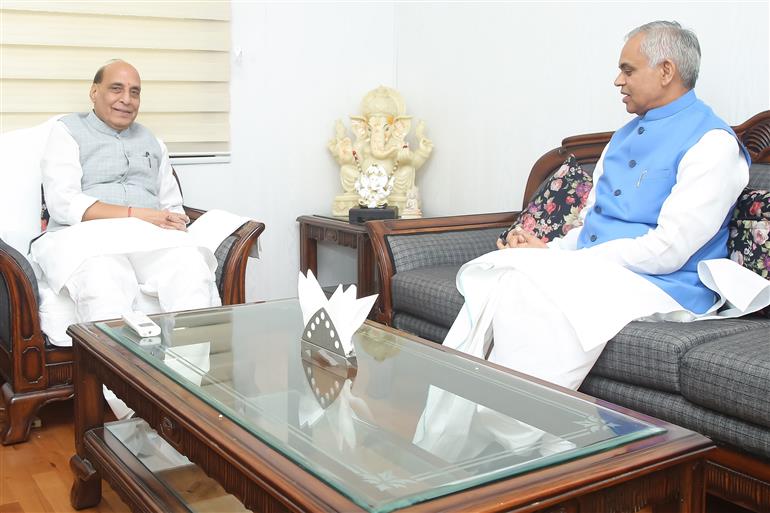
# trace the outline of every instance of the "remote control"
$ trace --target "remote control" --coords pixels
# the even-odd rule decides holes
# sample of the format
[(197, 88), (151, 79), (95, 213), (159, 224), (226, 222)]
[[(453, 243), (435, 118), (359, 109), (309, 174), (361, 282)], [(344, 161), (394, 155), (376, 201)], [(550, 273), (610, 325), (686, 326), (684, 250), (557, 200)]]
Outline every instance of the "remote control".
[(153, 337), (160, 335), (162, 329), (155, 323), (144, 313), (137, 311), (124, 313), (122, 317), (125, 323), (142, 338)]

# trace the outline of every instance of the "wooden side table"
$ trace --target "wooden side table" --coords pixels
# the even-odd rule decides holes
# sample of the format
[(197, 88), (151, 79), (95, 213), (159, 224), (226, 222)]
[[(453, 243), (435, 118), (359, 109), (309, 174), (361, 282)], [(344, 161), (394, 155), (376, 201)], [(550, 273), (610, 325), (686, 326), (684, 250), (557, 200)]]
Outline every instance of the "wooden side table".
[(359, 298), (379, 292), (379, 281), (372, 244), (364, 225), (353, 224), (341, 218), (328, 217), (317, 215), (308, 215), (297, 218), (300, 228), (300, 270), (305, 274), (309, 268), (317, 277), (317, 241), (328, 242), (357, 250), (357, 294)]

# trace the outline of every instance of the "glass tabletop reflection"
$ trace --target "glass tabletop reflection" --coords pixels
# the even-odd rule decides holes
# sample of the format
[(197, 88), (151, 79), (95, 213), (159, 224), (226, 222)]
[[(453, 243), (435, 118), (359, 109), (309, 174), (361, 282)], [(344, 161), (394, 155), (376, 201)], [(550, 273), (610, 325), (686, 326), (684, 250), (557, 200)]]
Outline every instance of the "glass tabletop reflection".
[(208, 404), (370, 512), (388, 512), (415, 503), (590, 454), (663, 432), (662, 428), (454, 354), (444, 352), (366, 323), (353, 335), (353, 355), (343, 356), (303, 339), (304, 323), (298, 300), (292, 299), (150, 317), (162, 328), (161, 336), (142, 339), (120, 321), (96, 323), (104, 332)]

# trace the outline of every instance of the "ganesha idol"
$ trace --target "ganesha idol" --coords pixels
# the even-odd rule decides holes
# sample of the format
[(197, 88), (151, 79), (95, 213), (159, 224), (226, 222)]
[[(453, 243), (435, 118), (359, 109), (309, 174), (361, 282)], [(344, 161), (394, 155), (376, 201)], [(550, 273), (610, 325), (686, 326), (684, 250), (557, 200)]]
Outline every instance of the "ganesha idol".
[(349, 209), (363, 204), (355, 186), (357, 178), (374, 165), (385, 169), (389, 177), (393, 177), (393, 188), (386, 200), (389, 206), (397, 206), (402, 218), (416, 218), (422, 216), (418, 190), (415, 184), (416, 171), (423, 165), (432, 152), (433, 144), (425, 135), (425, 126), (423, 121), (418, 122), (415, 131), (418, 147), (413, 152), (406, 138), (411, 128), (411, 117), (405, 114), (405, 105), (401, 96), (396, 90), (382, 86), (367, 93), (362, 102), (362, 116), (351, 116), (351, 126), (356, 142), (351, 141), (342, 122), (338, 120), (335, 127), (335, 137), (329, 141), (328, 148), (340, 166), (340, 176), (343, 192), (335, 197), (332, 209), (333, 215), (347, 217)]

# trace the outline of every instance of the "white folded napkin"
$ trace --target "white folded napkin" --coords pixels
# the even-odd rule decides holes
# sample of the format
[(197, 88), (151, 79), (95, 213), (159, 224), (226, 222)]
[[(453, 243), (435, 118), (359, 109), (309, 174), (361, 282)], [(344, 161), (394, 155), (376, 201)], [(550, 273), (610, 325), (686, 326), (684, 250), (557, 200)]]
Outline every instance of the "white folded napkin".
[(357, 290), (355, 285), (350, 285), (345, 291), (340, 284), (328, 300), (312, 272), (308, 270), (307, 277), (299, 273), (298, 280), (298, 296), (303, 317), (303, 322), (306, 326), (313, 316), (322, 308), (326, 311), (337, 330), (337, 334), (345, 355), (353, 355), (353, 350), (352, 336), (363, 323), (377, 298), (377, 294), (358, 299), (356, 297)]

